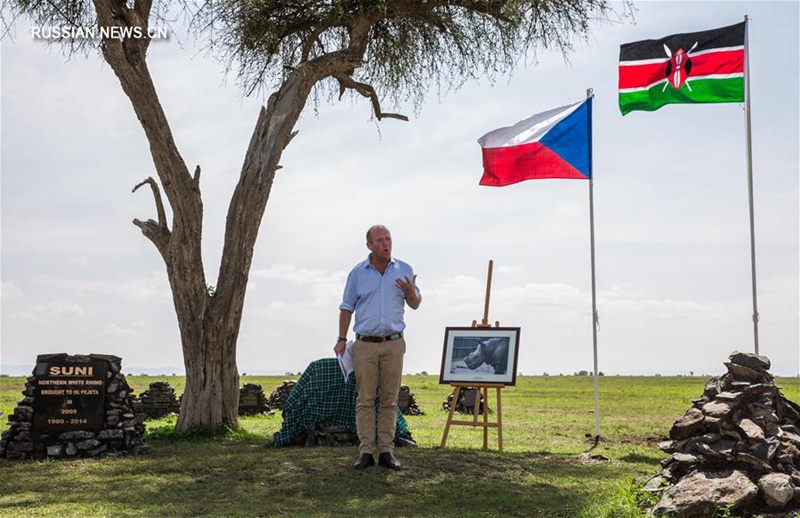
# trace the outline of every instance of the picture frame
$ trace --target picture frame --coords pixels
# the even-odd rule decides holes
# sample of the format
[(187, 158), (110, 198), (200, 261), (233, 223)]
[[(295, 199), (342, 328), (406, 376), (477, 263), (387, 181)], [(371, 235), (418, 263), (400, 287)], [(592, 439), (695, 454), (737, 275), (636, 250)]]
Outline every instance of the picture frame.
[(488, 328), (466, 327), (446, 327), (439, 384), (462, 383), (515, 385), (519, 345), (520, 327), (498, 327)]

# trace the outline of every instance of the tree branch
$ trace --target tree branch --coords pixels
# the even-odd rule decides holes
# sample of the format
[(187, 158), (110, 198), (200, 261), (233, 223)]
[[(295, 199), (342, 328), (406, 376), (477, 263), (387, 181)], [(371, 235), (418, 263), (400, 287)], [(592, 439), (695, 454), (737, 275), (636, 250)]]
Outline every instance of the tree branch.
[(319, 44), (324, 53), (324, 47), (320, 38), (320, 35), (326, 30), (336, 25), (328, 23), (321, 23), (320, 25), (312, 30), (308, 37), (306, 37), (302, 47), (300, 61), (304, 62), (308, 60), (313, 46), (315, 43)]
[(140, 15), (142, 20), (149, 20), (151, 8), (152, 8), (152, 0), (135, 0), (134, 4), (134, 8)]
[[(132, 189), (132, 193), (137, 191), (141, 187), (146, 184), (149, 184), (153, 193), (157, 209), (158, 221), (159, 226), (166, 228), (166, 216), (160, 192), (158, 185), (152, 177), (149, 177), (138, 184)], [(196, 171), (196, 178), (199, 177), (199, 165)]]
[(371, 85), (355, 81), (351, 76), (341, 73), (334, 73), (333, 76), (339, 83), (340, 87), (339, 98), (340, 100), (346, 89), (353, 89), (361, 95), (370, 99), (372, 104), (374, 113), (379, 121), (383, 118), (392, 118), (407, 121), (409, 120), (407, 116), (400, 114), (383, 112), (381, 108), (377, 93)]
[(158, 221), (150, 219), (144, 222), (138, 219), (133, 219), (133, 224), (140, 228), (144, 236), (151, 240), (164, 258), (166, 259), (166, 251), (171, 237), (171, 233), (166, 224), (166, 215), (160, 192), (158, 185), (152, 177), (148, 178), (136, 185), (131, 192), (135, 192), (141, 187), (146, 184), (150, 185), (153, 194), (157, 209)]
[(199, 190), (199, 185), (200, 179), (201, 169), (200, 165), (197, 165), (194, 173), (193, 180), (194, 187)]

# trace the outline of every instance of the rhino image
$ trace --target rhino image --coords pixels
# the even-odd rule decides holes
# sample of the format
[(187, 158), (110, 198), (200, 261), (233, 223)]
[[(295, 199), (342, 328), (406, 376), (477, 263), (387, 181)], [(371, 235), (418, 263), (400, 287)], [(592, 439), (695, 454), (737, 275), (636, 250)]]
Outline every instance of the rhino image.
[(485, 363), (491, 366), (494, 370), (494, 374), (506, 374), (508, 362), (509, 340), (507, 337), (495, 337), (480, 342), (476, 349), (463, 359), (469, 369), (473, 370)]

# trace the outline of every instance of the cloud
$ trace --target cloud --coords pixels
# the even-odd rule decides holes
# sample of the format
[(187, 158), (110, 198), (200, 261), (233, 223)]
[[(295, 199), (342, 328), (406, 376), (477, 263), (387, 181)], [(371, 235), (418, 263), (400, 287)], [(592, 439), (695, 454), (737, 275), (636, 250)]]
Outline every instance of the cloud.
[(469, 312), (475, 308), (477, 303), (484, 300), (485, 292), (485, 282), (475, 277), (464, 275), (457, 276), (447, 277), (438, 282), (434, 278), (422, 288), (423, 299), (426, 305), (432, 304), (442, 310), (446, 314)]
[[(309, 304), (316, 307), (338, 305), (347, 276), (347, 272), (341, 271), (330, 271), (322, 269), (310, 269), (287, 263), (272, 265), (268, 268), (256, 269), (251, 272), (250, 279), (263, 280), (267, 281), (268, 289), (273, 289), (280, 292), (294, 292), (287, 295), (295, 298), (304, 297), (304, 304)], [(310, 300), (306, 297), (310, 296)]]
[(144, 336), (145, 326), (144, 322), (140, 321), (135, 321), (128, 327), (124, 327), (114, 323), (105, 325), (100, 329), (99, 334), (102, 336), (120, 339), (138, 338)]
[(519, 307), (533, 307), (540, 311), (551, 311), (560, 312), (578, 307), (585, 307), (590, 301), (590, 293), (567, 284), (561, 283), (549, 283), (543, 284), (531, 283), (523, 286), (507, 288), (498, 291), (497, 300), (503, 299), (505, 305)]
[(2, 281), (0, 284), (0, 299), (3, 303), (16, 302), (24, 299), (25, 297), (17, 281)]
[(33, 314), (43, 316), (72, 316), (83, 317), (87, 316), (87, 312), (79, 305), (73, 301), (59, 300), (55, 300), (44, 304), (37, 304), (29, 306), (29, 309)]
[(253, 270), (251, 277), (269, 279), (278, 279), (297, 284), (306, 285), (315, 284), (321, 281), (325, 282), (334, 276), (338, 279), (346, 275), (341, 272), (337, 272), (333, 274), (321, 269), (309, 269), (296, 266), (292, 264), (279, 264), (266, 268)]
[(132, 279), (118, 280), (114, 279), (104, 280), (95, 280), (91, 278), (70, 279), (42, 276), (37, 279), (40, 284), (49, 287), (55, 287), (71, 293), (88, 294), (116, 297), (132, 301), (172, 301), (172, 296), (166, 273), (162, 272), (151, 272), (149, 275)]

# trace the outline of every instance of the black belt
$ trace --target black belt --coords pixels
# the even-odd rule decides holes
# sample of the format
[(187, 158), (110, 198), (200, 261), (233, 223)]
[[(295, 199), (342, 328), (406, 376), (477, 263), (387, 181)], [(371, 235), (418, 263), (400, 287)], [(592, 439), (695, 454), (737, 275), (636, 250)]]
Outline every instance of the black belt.
[(387, 335), (377, 336), (367, 336), (356, 334), (356, 339), (366, 342), (372, 342), (379, 343), (387, 341), (391, 341), (397, 339), (402, 338), (403, 334), (400, 332)]

